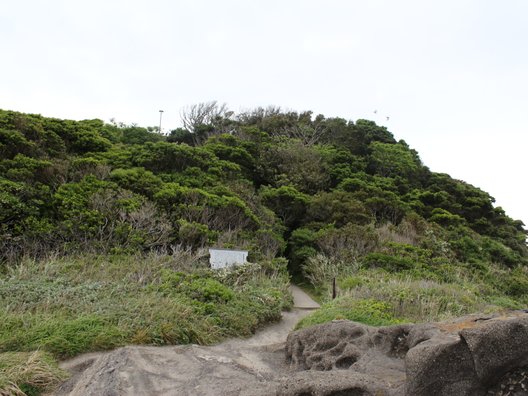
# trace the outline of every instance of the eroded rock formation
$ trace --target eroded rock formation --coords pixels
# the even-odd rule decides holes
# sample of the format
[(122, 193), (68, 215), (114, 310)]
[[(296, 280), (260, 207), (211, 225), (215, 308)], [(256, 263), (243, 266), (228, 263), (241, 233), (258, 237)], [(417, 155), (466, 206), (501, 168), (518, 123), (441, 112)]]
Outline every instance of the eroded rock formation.
[(503, 316), (474, 315), (447, 322), (413, 325), (404, 325), (376, 328), (349, 321), (336, 321), (290, 333), (286, 345), (286, 356), (291, 368), (296, 371), (288, 380), (282, 381), (277, 394), (287, 396), (389, 395), (428, 396), (528, 395), (526, 374), (528, 363), (528, 313), (517, 311)]

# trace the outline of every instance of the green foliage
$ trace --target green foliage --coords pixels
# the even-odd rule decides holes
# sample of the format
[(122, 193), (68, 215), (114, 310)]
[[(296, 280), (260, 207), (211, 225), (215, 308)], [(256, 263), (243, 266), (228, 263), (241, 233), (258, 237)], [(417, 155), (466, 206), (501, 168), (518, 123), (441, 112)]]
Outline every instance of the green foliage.
[(172, 213), (173, 217), (179, 220), (182, 219), (188, 222), (205, 224), (209, 229), (214, 230), (243, 229), (241, 228), (253, 229), (258, 225), (259, 220), (253, 212), (243, 200), (236, 196), (220, 195), (202, 189), (185, 187), (175, 183), (167, 183), (154, 197), (155, 201), (168, 211)]
[(316, 244), (317, 232), (308, 228), (298, 228), (293, 231), (289, 239), (288, 254), (290, 261), (290, 270), (295, 276), (301, 272), (302, 266), (309, 258), (317, 254), (317, 248)]
[(62, 226), (73, 233), (78, 231), (89, 234), (94, 234), (97, 230), (99, 226), (103, 225), (104, 220), (100, 212), (89, 206), (90, 198), (97, 192), (105, 188), (112, 187), (109, 183), (99, 180), (92, 176), (88, 176), (78, 183), (71, 183), (62, 185), (54, 195), (57, 205), (57, 213), (62, 222)]
[(161, 189), (163, 183), (161, 179), (153, 173), (142, 168), (131, 168), (129, 169), (116, 169), (111, 172), (110, 179), (121, 187), (132, 191), (139, 194), (151, 197)]
[(187, 130), (182, 128), (178, 128), (176, 129), (171, 131), (168, 137), (167, 136), (167, 141), (173, 143), (184, 143), (188, 145), (192, 145), (193, 143), (193, 134)]
[(340, 228), (329, 227), (318, 230), (315, 242), (320, 251), (325, 255), (334, 259), (354, 265), (364, 256), (380, 248), (380, 240), (379, 229), (375, 229), (372, 225), (360, 225), (349, 223)]
[(421, 165), (416, 153), (411, 151), (408, 147), (400, 143), (396, 144), (383, 143), (375, 140), (369, 147), (371, 152), (369, 166), (372, 172), (380, 175), (386, 177), (403, 176), (407, 178), (411, 178), (417, 173), (418, 169)]
[(0, 143), (0, 147), (9, 150), (4, 154), (14, 156), (16, 152), (30, 156), (50, 156), (59, 157), (63, 155), (66, 150), (65, 142), (61, 138), (54, 130), (48, 127), (49, 124), (52, 119), (46, 119), (36, 115), (23, 114), (15, 112), (0, 110)]
[[(349, 192), (368, 191), (369, 186), (367, 181), (362, 177), (348, 177), (342, 180), (342, 181), (338, 186), (338, 188), (344, 191)], [(366, 177), (363, 173), (362, 175)]]
[(304, 318), (296, 325), (296, 329), (298, 329), (335, 320), (349, 320), (358, 322), (373, 326), (384, 326), (401, 323), (400, 319), (394, 317), (392, 313), (390, 304), (383, 301), (372, 299), (360, 299), (358, 300), (345, 297), (328, 303), (321, 308), (310, 315)]
[(7, 326), (15, 331), (10, 338), (4, 335), (0, 348), (4, 350), (24, 350), (28, 351), (40, 349), (47, 351), (56, 356), (66, 357), (73, 356), (86, 351), (111, 348), (122, 344), (122, 335), (117, 327), (111, 325), (95, 315), (80, 316), (76, 318), (51, 318), (38, 314), (30, 324), (30, 330), (22, 335), (11, 315), (5, 315)]
[(398, 224), (410, 210), (409, 205), (400, 197), (399, 190), (402, 186), (397, 185), (400, 179), (396, 179), (385, 177), (373, 176), (363, 173), (359, 173), (354, 177), (344, 179), (338, 186), (338, 190), (342, 190), (351, 193), (352, 197), (362, 202), (367, 212), (379, 226), (386, 223)]
[(158, 290), (169, 295), (176, 293), (182, 293), (192, 299), (206, 303), (225, 303), (233, 299), (235, 295), (233, 291), (216, 280), (208, 278), (202, 278), (197, 275), (192, 275), (182, 272), (163, 271), (161, 274), (161, 283)]
[[(197, 249), (211, 243), (254, 250), (255, 257), (271, 258), (284, 252), (290, 261), (290, 268), (296, 272), (313, 254), (338, 255), (342, 261), (347, 254), (355, 261), (358, 239), (350, 224), (375, 227), (382, 233), (413, 215), (430, 223), (411, 235), (411, 243), (431, 242), (430, 249), (450, 251), (449, 259), (472, 263), (495, 262), (511, 267), (528, 263), (527, 233), (521, 222), (509, 218), (502, 209), (493, 207), (493, 198), (479, 189), (445, 175), (431, 172), (421, 164), (418, 154), (403, 141), (397, 142), (387, 129), (367, 120), (348, 121), (305, 112), (283, 112), (277, 108), (257, 109), (237, 115), (211, 104), (194, 108), (214, 111), (190, 123), (192, 131), (179, 128), (166, 137), (156, 133), (156, 128), (103, 122), (99, 120), (70, 121), (0, 110), (0, 203), (3, 221), (0, 227), (0, 257), (2, 261), (17, 260), (24, 254), (39, 255), (51, 250), (70, 251), (81, 248), (103, 251), (141, 251), (157, 248), (169, 249), (170, 243), (180, 243)], [(302, 247), (296, 240), (298, 226), (320, 234)], [(434, 228), (435, 242), (422, 232)], [(353, 244), (354, 249), (337, 249), (339, 243)], [(385, 237), (410, 239), (391, 231)]]
[(328, 189), (330, 183), (330, 179), (328, 173), (328, 165), (324, 160), (323, 156), (317, 148), (311, 146), (307, 146), (296, 140), (291, 140), (285, 142), (278, 140), (274, 145), (268, 146), (264, 158), (267, 163), (266, 167), (270, 169), (270, 184), (275, 187), (284, 186), (292, 186), (299, 191), (304, 193), (313, 194), (319, 191)]
[[(338, 296), (355, 301), (366, 299), (385, 302), (392, 319), (416, 322), (435, 321), (476, 312), (491, 312), (506, 309), (520, 309), (528, 303), (528, 272), (524, 266), (518, 266), (511, 270), (499, 264), (481, 263), (464, 264), (450, 261), (448, 257), (427, 249), (411, 245), (389, 242), (382, 248), (384, 253), (372, 253), (365, 256), (359, 267), (352, 267), (333, 262), (328, 258), (318, 258), (317, 266), (310, 260), (312, 270), (318, 271), (319, 276), (315, 280), (310, 277), (311, 281), (328, 301), (330, 297), (330, 287), (333, 277), (337, 278)], [(338, 314), (342, 318), (355, 312), (354, 307), (341, 310), (339, 300), (326, 303), (316, 315), (317, 323), (335, 319)], [(331, 276), (324, 276), (325, 270)], [(355, 320), (368, 322), (360, 318)], [(310, 323), (312, 318), (305, 319)]]
[(172, 144), (164, 142), (151, 143), (149, 142), (141, 146), (133, 147), (130, 152), (132, 165), (141, 166), (155, 173), (160, 172), (179, 172), (189, 167), (197, 167), (206, 170), (209, 166), (215, 162), (216, 157), (210, 151), (197, 147), (193, 147), (183, 144)]
[(317, 147), (323, 159), (326, 164), (326, 168), (331, 180), (331, 186), (334, 187), (343, 181), (348, 178), (354, 178), (357, 174), (366, 171), (366, 163), (365, 158), (357, 155), (354, 155), (349, 151), (339, 146), (334, 146), (322, 145)]
[(465, 220), (461, 216), (453, 214), (446, 210), (440, 208), (436, 208), (432, 210), (430, 219), (429, 220), (439, 224), (445, 227), (450, 226), (456, 226), (464, 224)]
[(306, 217), (306, 222), (315, 222), (324, 224), (333, 223), (336, 227), (341, 227), (346, 224), (350, 223), (359, 224), (367, 224), (372, 220), (362, 202), (354, 198), (352, 194), (345, 192), (336, 190), (329, 192), (322, 192), (313, 197), (309, 205)]
[[(505, 295), (518, 302), (520, 301), (526, 304), (528, 297), (528, 272), (526, 271), (526, 267), (517, 267), (510, 270), (493, 269), (495, 271), (491, 271), (484, 269), (482, 276), (492, 284), (499, 292), (500, 297), (505, 297)], [(517, 308), (521, 308), (518, 305)]]
[(354, 269), (354, 263), (347, 263), (333, 257), (328, 257), (321, 254), (316, 255), (308, 258), (306, 262), (302, 267), (304, 277), (317, 289), (324, 291), (326, 286), (330, 284), (337, 276), (350, 271), (351, 273)]
[(32, 213), (31, 209), (27, 206), (21, 198), (23, 198), (25, 184), (14, 182), (6, 179), (0, 178), (0, 217), (1, 223), (5, 225), (9, 222), (17, 221), (24, 217), (24, 215), (28, 215)]
[(253, 148), (252, 145), (232, 135), (225, 134), (212, 137), (207, 141), (204, 147), (212, 152), (217, 158), (237, 164), (238, 164), (247, 178), (252, 179), (255, 177), (257, 164), (255, 158), (250, 152)]
[[(320, 310), (306, 318), (299, 326), (305, 326), (337, 319), (348, 319), (376, 325), (385, 323), (376, 322), (381, 315), (375, 311), (367, 315), (358, 314), (356, 302), (366, 300), (383, 303), (385, 319), (397, 322), (413, 322), (436, 321), (477, 312), (493, 312), (508, 309), (520, 309), (528, 303), (528, 295), (527, 291), (528, 274), (525, 267), (518, 267), (511, 271), (498, 266), (457, 266), (447, 263), (440, 264), (438, 270), (425, 268), (423, 263), (411, 260), (411, 256), (421, 256), (424, 261), (430, 253), (419, 249), (415, 249), (405, 246), (396, 248), (408, 256), (391, 261), (386, 261), (391, 267), (389, 273), (385, 269), (361, 268), (351, 272), (345, 268), (340, 269), (337, 275), (338, 299), (329, 302), (330, 291), (327, 284), (319, 287), (328, 301)], [(400, 265), (395, 272), (394, 267), (405, 260), (405, 269)]]
[(353, 154), (363, 156), (367, 155), (369, 150), (369, 146), (372, 142), (395, 143), (393, 135), (384, 127), (376, 125), (375, 122), (361, 119), (357, 120), (355, 124), (351, 121), (348, 122), (342, 119), (336, 118), (323, 120), (323, 124), (325, 129), (324, 140), (335, 145), (344, 147)]
[(0, 161), (0, 171), (9, 179), (15, 181), (27, 181), (25, 182), (45, 181), (44, 171), (51, 165), (51, 162), (32, 158), (18, 153), (13, 159)]
[(396, 225), (399, 224), (407, 212), (406, 206), (395, 194), (388, 192), (380, 196), (365, 199), (365, 205), (376, 220), (376, 224), (383, 224), (389, 222)]
[(148, 142), (159, 142), (164, 140), (163, 135), (158, 133), (149, 131), (148, 129), (136, 126), (130, 126), (122, 129), (121, 132), (121, 142), (125, 144), (144, 144)]
[(178, 232), (178, 238), (185, 246), (198, 247), (203, 247), (212, 243), (217, 240), (218, 236), (218, 232), (211, 231), (207, 225), (196, 222), (190, 222), (183, 219), (178, 220), (179, 227)]
[(107, 139), (103, 137), (97, 132), (93, 130), (86, 128), (81, 128), (76, 131), (75, 138), (72, 145), (72, 149), (76, 152), (82, 154), (92, 152), (99, 152), (108, 150), (111, 146), (111, 142)]
[(92, 176), (87, 176), (79, 182), (64, 184), (57, 191), (54, 196), (57, 209), (59, 236), (67, 238), (74, 247), (105, 252), (113, 249), (131, 251), (157, 247), (166, 245), (170, 241), (171, 227), (163, 212), (156, 208), (154, 204), (143, 196), (118, 188), (114, 183), (100, 180)]
[(14, 130), (10, 130), (0, 129), (0, 159), (11, 159), (18, 154), (29, 155), (36, 151), (36, 144), (25, 137), (21, 132)]
[(381, 253), (372, 253), (367, 255), (363, 261), (364, 265), (370, 268), (382, 268), (390, 272), (395, 272), (404, 270), (408, 270), (412, 268), (414, 263), (410, 258), (400, 257), (390, 255)]
[(260, 191), (260, 195), (265, 205), (274, 211), (283, 221), (287, 227), (294, 227), (304, 215), (309, 199), (307, 195), (300, 192), (293, 187), (287, 186), (283, 186), (279, 188), (262, 187)]

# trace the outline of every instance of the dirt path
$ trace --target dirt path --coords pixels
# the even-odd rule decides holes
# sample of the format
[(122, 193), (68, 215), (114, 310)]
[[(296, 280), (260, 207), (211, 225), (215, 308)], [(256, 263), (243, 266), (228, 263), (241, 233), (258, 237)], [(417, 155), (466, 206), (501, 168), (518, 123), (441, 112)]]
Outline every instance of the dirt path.
[(284, 363), (284, 343), (288, 334), (294, 327), (297, 322), (320, 306), (295, 285), (291, 289), (294, 299), (294, 309), (290, 312), (284, 312), (281, 321), (258, 332), (252, 338), (230, 340), (214, 346), (201, 346), (195, 345), (162, 347), (134, 346), (124, 347), (110, 352), (86, 354), (62, 363), (61, 367), (73, 373), (73, 377), (59, 388), (55, 395), (89, 396), (146, 395), (225, 395), (242, 396), (265, 395), (277, 384), (280, 376), (288, 370)]
[(291, 284), (290, 289), (294, 299), (294, 308), (305, 309), (316, 309), (320, 307), (318, 303), (316, 302), (308, 295), (301, 289), (297, 286)]

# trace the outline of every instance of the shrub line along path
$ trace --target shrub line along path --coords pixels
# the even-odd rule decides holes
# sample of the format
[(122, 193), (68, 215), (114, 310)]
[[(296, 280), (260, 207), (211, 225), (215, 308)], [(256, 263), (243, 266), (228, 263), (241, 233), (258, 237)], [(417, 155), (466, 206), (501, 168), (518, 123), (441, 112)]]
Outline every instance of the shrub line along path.
[(103, 353), (89, 353), (61, 363), (61, 367), (71, 372), (73, 376), (57, 390), (54, 395), (90, 396), (141, 395), (197, 395), (234, 395), (241, 396), (264, 395), (279, 383), (280, 377), (289, 370), (285, 362), (284, 346), (287, 336), (299, 320), (320, 306), (297, 286), (292, 285), (290, 289), (294, 298), (294, 308), (289, 312), (283, 312), (281, 321), (257, 332), (253, 337), (246, 339), (234, 339), (212, 346), (187, 345), (159, 347), (147, 346), (129, 346)]

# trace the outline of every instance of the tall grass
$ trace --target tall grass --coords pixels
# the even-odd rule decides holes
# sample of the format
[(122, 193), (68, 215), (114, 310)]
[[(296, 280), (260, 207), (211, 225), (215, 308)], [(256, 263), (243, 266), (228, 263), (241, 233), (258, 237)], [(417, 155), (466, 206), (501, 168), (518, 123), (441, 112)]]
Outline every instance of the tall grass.
[[(66, 358), (85, 352), (109, 349), (128, 344), (144, 344), (157, 345), (190, 343), (211, 344), (231, 336), (248, 336), (265, 323), (279, 319), (282, 310), (292, 303), (287, 288), (288, 278), (283, 269), (253, 264), (240, 267), (231, 271), (217, 272), (207, 269), (202, 255), (181, 250), (166, 254), (152, 254), (145, 256), (119, 256), (51, 257), (45, 261), (24, 260), (17, 267), (9, 269), (0, 279), (0, 353), (41, 351), (49, 353), (55, 358)], [(216, 299), (220, 292), (230, 298)], [(10, 384), (17, 382), (8, 376)]]
[(470, 313), (485, 310), (489, 304), (480, 297), (474, 288), (466, 287), (459, 284), (441, 283), (431, 280), (419, 280), (408, 277), (392, 277), (372, 270), (367, 277), (365, 273), (359, 276), (345, 278), (340, 282), (342, 286), (341, 295), (355, 300), (368, 299), (383, 301), (391, 306), (391, 313), (394, 318), (415, 322), (427, 322)]
[[(487, 264), (483, 267), (472, 264), (442, 264), (435, 267), (429, 267), (417, 263), (414, 267), (404, 270), (391, 271), (377, 268), (363, 268), (357, 265), (347, 266), (322, 257), (315, 256), (305, 267), (311, 281), (318, 290), (322, 292), (323, 300), (328, 302), (319, 311), (304, 319), (298, 326), (303, 327), (336, 319), (348, 319), (374, 325), (408, 322), (431, 322), (477, 312), (494, 312), (503, 310), (525, 308), (528, 304), (528, 271), (524, 268), (509, 269), (499, 265)], [(334, 275), (337, 279), (339, 300), (331, 301), (331, 279)]]
[(67, 378), (67, 373), (59, 369), (56, 363), (50, 355), (41, 351), (33, 352), (10, 352), (0, 353), (0, 396), (23, 396), (29, 393), (36, 394), (37, 392), (49, 390)]

